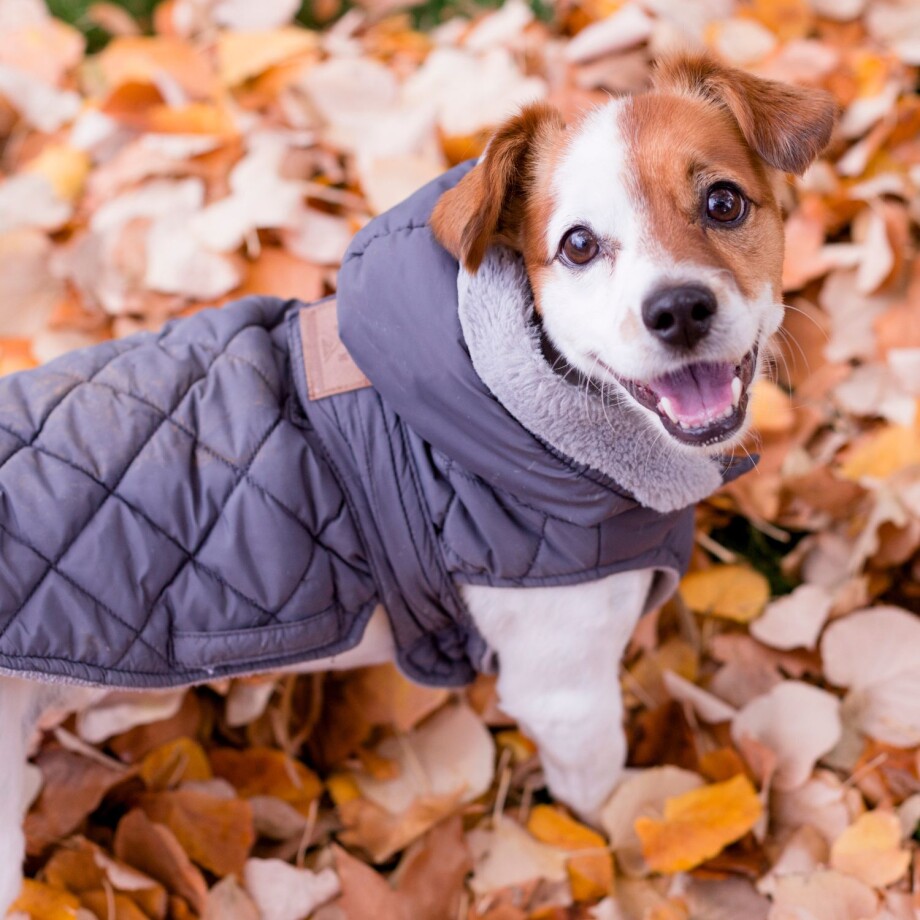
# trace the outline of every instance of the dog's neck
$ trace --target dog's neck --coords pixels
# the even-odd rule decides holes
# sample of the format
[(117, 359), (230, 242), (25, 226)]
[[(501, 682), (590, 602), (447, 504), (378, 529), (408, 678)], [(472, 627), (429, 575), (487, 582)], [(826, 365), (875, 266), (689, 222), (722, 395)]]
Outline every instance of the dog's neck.
[(603, 394), (598, 387), (556, 371), (551, 343), (544, 344), (534, 317), (532, 295), (523, 262), (513, 251), (496, 247), (489, 251), (475, 276), (460, 269), (458, 287), (460, 323), (474, 368), (495, 397), (522, 426), (566, 456), (611, 478), (643, 505), (664, 513), (677, 510), (711, 495), (722, 482), (719, 459), (689, 452), (655, 429), (640, 407), (630, 404), (627, 394)]

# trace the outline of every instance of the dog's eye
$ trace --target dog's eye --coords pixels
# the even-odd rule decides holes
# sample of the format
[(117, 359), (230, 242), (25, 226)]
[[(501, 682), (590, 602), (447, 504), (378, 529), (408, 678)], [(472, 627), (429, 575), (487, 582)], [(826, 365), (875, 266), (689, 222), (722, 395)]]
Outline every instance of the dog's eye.
[(727, 225), (738, 224), (745, 218), (747, 210), (747, 201), (739, 189), (733, 185), (726, 183), (717, 183), (709, 188), (706, 194), (705, 215), (712, 221)]
[(576, 227), (568, 232), (562, 241), (561, 252), (565, 260), (574, 265), (583, 265), (594, 259), (599, 251), (599, 243), (591, 231), (583, 227)]

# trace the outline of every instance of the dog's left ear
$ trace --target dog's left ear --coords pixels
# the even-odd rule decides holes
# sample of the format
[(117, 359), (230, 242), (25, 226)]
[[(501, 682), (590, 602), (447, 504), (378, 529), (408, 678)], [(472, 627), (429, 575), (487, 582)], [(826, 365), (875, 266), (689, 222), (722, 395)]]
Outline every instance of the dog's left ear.
[(524, 198), (532, 180), (536, 159), (542, 146), (564, 127), (559, 111), (544, 103), (536, 103), (526, 107), (498, 128), (477, 165), (453, 188), (443, 194), (433, 210), (430, 222), (436, 239), (471, 273), (477, 270), (489, 245), (499, 241), (517, 248), (520, 243), (518, 235), (523, 214)]
[(701, 97), (726, 107), (738, 124), (747, 143), (768, 165), (800, 176), (829, 143), (838, 109), (832, 95), (823, 91), (762, 79), (733, 68), (724, 67), (706, 55), (668, 57), (659, 63), (654, 78), (655, 89)]

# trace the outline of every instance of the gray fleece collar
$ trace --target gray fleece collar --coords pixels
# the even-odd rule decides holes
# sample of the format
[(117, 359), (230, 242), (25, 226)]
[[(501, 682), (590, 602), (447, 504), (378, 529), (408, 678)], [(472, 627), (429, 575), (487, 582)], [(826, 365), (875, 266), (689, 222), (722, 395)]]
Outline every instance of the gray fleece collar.
[(520, 257), (506, 248), (491, 248), (475, 276), (461, 268), (458, 279), (459, 319), (476, 373), (507, 411), (526, 429), (568, 457), (608, 476), (644, 505), (660, 512), (672, 512), (710, 496), (722, 484), (721, 465), (717, 458), (691, 455), (657, 433), (639, 407), (610, 400), (566, 381), (549, 367), (542, 353), (538, 329), (532, 321), (533, 305), (529, 283)]

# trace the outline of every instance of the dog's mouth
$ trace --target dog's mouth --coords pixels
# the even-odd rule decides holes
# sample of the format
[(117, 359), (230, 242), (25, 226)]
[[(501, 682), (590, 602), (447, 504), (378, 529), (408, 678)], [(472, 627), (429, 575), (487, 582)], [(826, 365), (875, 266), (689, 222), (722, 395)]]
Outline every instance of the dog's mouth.
[(743, 425), (750, 396), (750, 387), (756, 368), (757, 351), (755, 347), (737, 364), (726, 362), (702, 362), (691, 364), (646, 383), (641, 383), (617, 377), (620, 383), (639, 404), (657, 414), (667, 432), (680, 442), (695, 446), (709, 446), (725, 440), (735, 434)]

